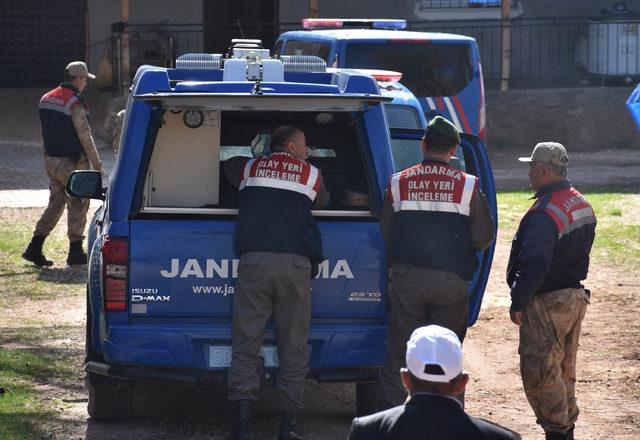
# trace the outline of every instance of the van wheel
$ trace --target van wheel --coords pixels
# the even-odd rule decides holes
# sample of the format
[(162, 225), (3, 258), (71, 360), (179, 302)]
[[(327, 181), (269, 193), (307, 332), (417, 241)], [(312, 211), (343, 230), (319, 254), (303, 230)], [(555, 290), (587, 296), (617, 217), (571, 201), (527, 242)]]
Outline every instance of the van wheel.
[(133, 391), (132, 385), (126, 381), (103, 377), (99, 377), (89, 373), (87, 384), (89, 392), (88, 405), (88, 412), (91, 418), (98, 421), (121, 421), (128, 420), (131, 416), (133, 411), (132, 400)]
[(357, 416), (359, 417), (371, 414), (376, 412), (378, 392), (378, 382), (371, 382), (369, 383), (356, 383), (356, 408)]

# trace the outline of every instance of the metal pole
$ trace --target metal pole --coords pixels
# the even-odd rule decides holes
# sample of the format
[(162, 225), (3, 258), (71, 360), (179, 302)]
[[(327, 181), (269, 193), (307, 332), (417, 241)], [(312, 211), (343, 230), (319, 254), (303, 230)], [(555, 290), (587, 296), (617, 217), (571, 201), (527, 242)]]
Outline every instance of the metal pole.
[[(121, 78), (123, 86), (128, 86), (130, 83), (130, 49), (129, 32), (127, 26), (124, 27), (121, 38)], [(129, 0), (121, 0), (121, 21), (128, 25), (129, 19)]]
[(309, 17), (312, 18), (317, 18), (318, 16), (318, 1), (316, 0), (309, 0)]
[(501, 86), (501, 90), (504, 91), (508, 90), (509, 86), (510, 70), (510, 54), (511, 50), (510, 45), (510, 25), (509, 21), (510, 11), (510, 4), (511, 0), (502, 0), (502, 63)]

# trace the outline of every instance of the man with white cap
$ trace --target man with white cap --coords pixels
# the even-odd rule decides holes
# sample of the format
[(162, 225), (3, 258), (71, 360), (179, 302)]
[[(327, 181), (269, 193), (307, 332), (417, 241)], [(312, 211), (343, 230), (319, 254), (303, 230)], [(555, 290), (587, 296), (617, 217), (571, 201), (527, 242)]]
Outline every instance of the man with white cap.
[(463, 355), (460, 341), (453, 331), (437, 325), (429, 325), (415, 330), (407, 343), (406, 354), (406, 367), (400, 370), (402, 382), (410, 395), (405, 404), (368, 416), (354, 419), (348, 436), (349, 440), (372, 440), (379, 439), (426, 440), (449, 439), (455, 440), (478, 439), (520, 439), (518, 434), (487, 421), (472, 417), (465, 413), (462, 405), (455, 397), (463, 392), (469, 379), (469, 375), (463, 372)]
[(62, 214), (66, 204), (68, 219), (68, 236), (70, 243), (67, 264), (72, 265), (87, 264), (87, 255), (83, 249), (84, 232), (89, 199), (78, 198), (69, 196), (64, 192), (70, 174), (75, 170), (88, 170), (90, 162), (94, 169), (104, 173), (87, 118), (88, 110), (80, 94), (86, 88), (88, 79), (95, 79), (94, 75), (88, 72), (86, 64), (81, 61), (73, 61), (66, 66), (64, 82), (41, 98), (39, 108), (44, 148), (44, 163), (45, 169), (50, 178), (48, 206), (36, 225), (32, 239), (21, 257), (37, 266), (50, 266), (54, 264), (44, 256), (42, 248), (46, 238), (56, 225)]
[(575, 395), (576, 357), (581, 326), (589, 300), (589, 293), (581, 283), (587, 276), (591, 248), (595, 237), (596, 217), (590, 204), (567, 180), (568, 155), (564, 147), (557, 142), (543, 142), (536, 145), (530, 157), (521, 157), (519, 161), (530, 163), (529, 178), (531, 188), (536, 191), (534, 204), (523, 217), (513, 242), (507, 270), (507, 279), (512, 301), (510, 312), (511, 320), (520, 327), (520, 367), (524, 390), (539, 424), (543, 427), (547, 440), (573, 439), (578, 412)]

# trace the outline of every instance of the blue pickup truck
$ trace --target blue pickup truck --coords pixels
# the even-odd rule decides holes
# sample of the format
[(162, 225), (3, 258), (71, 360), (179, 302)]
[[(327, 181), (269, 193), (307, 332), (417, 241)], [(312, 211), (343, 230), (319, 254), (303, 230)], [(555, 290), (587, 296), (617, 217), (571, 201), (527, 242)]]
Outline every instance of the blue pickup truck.
[[(321, 170), (333, 202), (329, 206), (313, 212), (321, 230), (326, 260), (321, 263), (312, 287), (312, 318), (309, 336), (309, 378), (322, 382), (356, 382), (357, 411), (364, 414), (373, 408), (374, 384), (384, 356), (387, 327), (388, 256), (377, 223), (387, 182), (395, 167), (391, 147), (392, 138), (418, 152), (422, 129), (389, 127), (382, 104), (392, 98), (383, 96), (374, 77), (351, 71), (326, 71), (325, 61), (313, 57), (295, 56), (272, 59), (264, 49), (247, 49), (238, 44), (229, 57), (207, 54), (186, 55), (177, 61), (177, 69), (143, 66), (137, 72), (128, 98), (120, 151), (116, 165), (105, 187), (98, 171), (75, 171), (66, 188), (71, 195), (104, 200), (90, 227), (87, 296), (86, 368), (90, 415), (97, 420), (126, 419), (131, 413), (131, 388), (138, 381), (156, 381), (187, 384), (224, 383), (231, 356), (231, 310), (238, 260), (233, 244), (237, 210), (237, 193), (221, 171), (229, 157), (264, 155), (264, 134), (284, 123), (304, 129), (309, 146), (309, 161)], [(477, 137), (464, 134), (462, 144), (465, 170), (478, 176), (495, 216), (496, 207), (493, 177), (484, 146)], [(482, 253), (481, 264), (470, 291), (470, 326), (477, 319), (494, 249)], [(262, 351), (265, 378), (271, 377), (278, 364), (274, 330), (268, 326)]]

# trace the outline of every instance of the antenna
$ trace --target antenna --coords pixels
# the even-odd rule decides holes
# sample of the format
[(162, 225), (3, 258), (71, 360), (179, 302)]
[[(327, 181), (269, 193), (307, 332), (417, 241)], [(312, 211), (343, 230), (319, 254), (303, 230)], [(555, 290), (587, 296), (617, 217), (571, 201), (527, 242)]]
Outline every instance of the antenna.
[(236, 22), (238, 26), (240, 32), (241, 38), (245, 38), (241, 24), (239, 19), (236, 19)]

